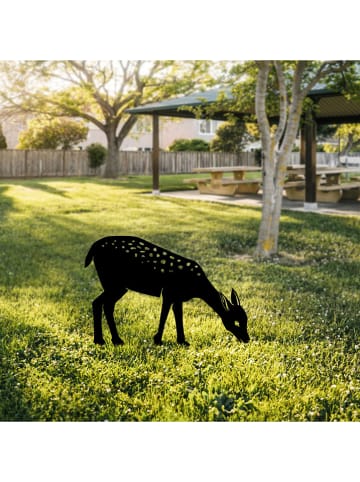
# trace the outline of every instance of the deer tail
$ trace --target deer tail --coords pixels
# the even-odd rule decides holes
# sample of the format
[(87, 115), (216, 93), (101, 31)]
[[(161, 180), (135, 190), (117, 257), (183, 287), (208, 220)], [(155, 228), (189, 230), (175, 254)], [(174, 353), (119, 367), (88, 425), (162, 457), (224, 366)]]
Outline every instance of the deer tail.
[(93, 258), (95, 253), (94, 254), (95, 243), (90, 247), (89, 251), (86, 256), (85, 261), (85, 267), (89, 266)]

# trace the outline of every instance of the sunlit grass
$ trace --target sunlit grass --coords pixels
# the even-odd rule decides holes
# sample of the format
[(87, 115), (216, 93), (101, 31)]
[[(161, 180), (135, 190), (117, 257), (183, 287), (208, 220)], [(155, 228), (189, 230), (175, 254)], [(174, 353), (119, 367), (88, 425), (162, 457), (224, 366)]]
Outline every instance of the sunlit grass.
[[(58, 179), (0, 182), (0, 353), (1, 359), (0, 420), (187, 420), (261, 421), (266, 420), (360, 420), (360, 328), (360, 273), (359, 218), (328, 216), (287, 212), (282, 216), (279, 260), (259, 264), (252, 259), (260, 218), (260, 210), (149, 196), (151, 178), (143, 176), (126, 180), (110, 181), (91, 179)], [(177, 347), (174, 320), (170, 315), (164, 334), (164, 347), (155, 347), (151, 339), (157, 328), (160, 309), (160, 300), (129, 292), (115, 308), (119, 331), (126, 344), (122, 347), (112, 347), (106, 326), (104, 330), (108, 345), (100, 348), (92, 343), (91, 301), (101, 290), (93, 266), (84, 270), (84, 258), (91, 243), (100, 237), (112, 234), (130, 234), (140, 236), (198, 261), (216, 287), (228, 295), (233, 286), (238, 290), (249, 317), (250, 344), (244, 346), (225, 330), (216, 315), (203, 303), (195, 299), (184, 306), (185, 330), (191, 347)], [(161, 181), (170, 189), (183, 189), (182, 176), (167, 176)]]

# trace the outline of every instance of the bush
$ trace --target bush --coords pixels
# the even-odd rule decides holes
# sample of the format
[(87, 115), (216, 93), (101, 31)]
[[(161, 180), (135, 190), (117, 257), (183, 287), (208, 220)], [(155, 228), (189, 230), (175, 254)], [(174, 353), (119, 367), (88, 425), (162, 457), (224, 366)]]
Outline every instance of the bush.
[(209, 143), (201, 139), (176, 139), (169, 147), (169, 151), (175, 152), (176, 151), (209, 151)]
[(50, 118), (47, 116), (40, 116), (30, 120), (26, 130), (22, 131), (19, 136), (19, 142), (17, 148), (22, 149), (70, 149), (81, 142), (86, 140), (89, 129), (85, 123), (75, 120), (67, 118)]
[(0, 149), (7, 149), (7, 144), (6, 139), (3, 133), (1, 123), (0, 126)]
[(90, 168), (96, 169), (96, 168), (101, 166), (105, 161), (107, 154), (107, 150), (102, 144), (98, 143), (93, 143), (86, 147), (86, 148), (88, 155), (89, 164)]
[(236, 120), (237, 121), (226, 122), (220, 125), (217, 130), (215, 136), (211, 142), (210, 147), (211, 151), (224, 152), (242, 152), (246, 144), (256, 139), (252, 134), (248, 132), (246, 124), (242, 121)]

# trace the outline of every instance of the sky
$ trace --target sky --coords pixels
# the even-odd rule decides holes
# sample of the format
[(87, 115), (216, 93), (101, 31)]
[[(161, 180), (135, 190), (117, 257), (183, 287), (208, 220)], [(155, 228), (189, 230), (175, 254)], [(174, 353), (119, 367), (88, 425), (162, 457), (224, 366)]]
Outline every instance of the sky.
[(224, 60), (305, 59), (309, 60), (342, 59), (354, 60), (358, 55), (357, 49), (358, 15), (351, 15), (354, 3), (347, 0), (341, 2), (304, 0), (295, 2), (290, 0), (263, 0), (240, 2), (225, 0), (216, 3), (209, 0), (184, 0), (174, 3), (162, 0), (123, 2), (108, 0), (97, 2), (93, 0), (67, 0), (50, 2), (43, 0), (11, 0), (2, 7), (2, 24), (0, 32), (0, 59), (102, 59), (106, 60), (122, 58), (139, 59), (201, 59)]

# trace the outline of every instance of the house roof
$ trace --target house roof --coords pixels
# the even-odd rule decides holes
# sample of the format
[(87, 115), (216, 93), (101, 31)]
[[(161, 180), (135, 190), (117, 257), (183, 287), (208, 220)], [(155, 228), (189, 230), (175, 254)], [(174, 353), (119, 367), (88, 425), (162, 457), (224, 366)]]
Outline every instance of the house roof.
[[(194, 107), (198, 109), (213, 104), (217, 101), (220, 93), (230, 100), (233, 98), (230, 88), (217, 88), (167, 100), (136, 107), (127, 110), (127, 113), (141, 115), (155, 115), (173, 117), (193, 118), (198, 117), (197, 113), (190, 109)], [(317, 107), (314, 114), (318, 124), (356, 123), (360, 123), (360, 101), (356, 99), (347, 99), (342, 93), (328, 89), (320, 85), (312, 90), (308, 96), (317, 102)], [(211, 114), (211, 118), (217, 120), (225, 120), (230, 112), (240, 117), (245, 116), (250, 114), (250, 112), (234, 112), (225, 105)]]

